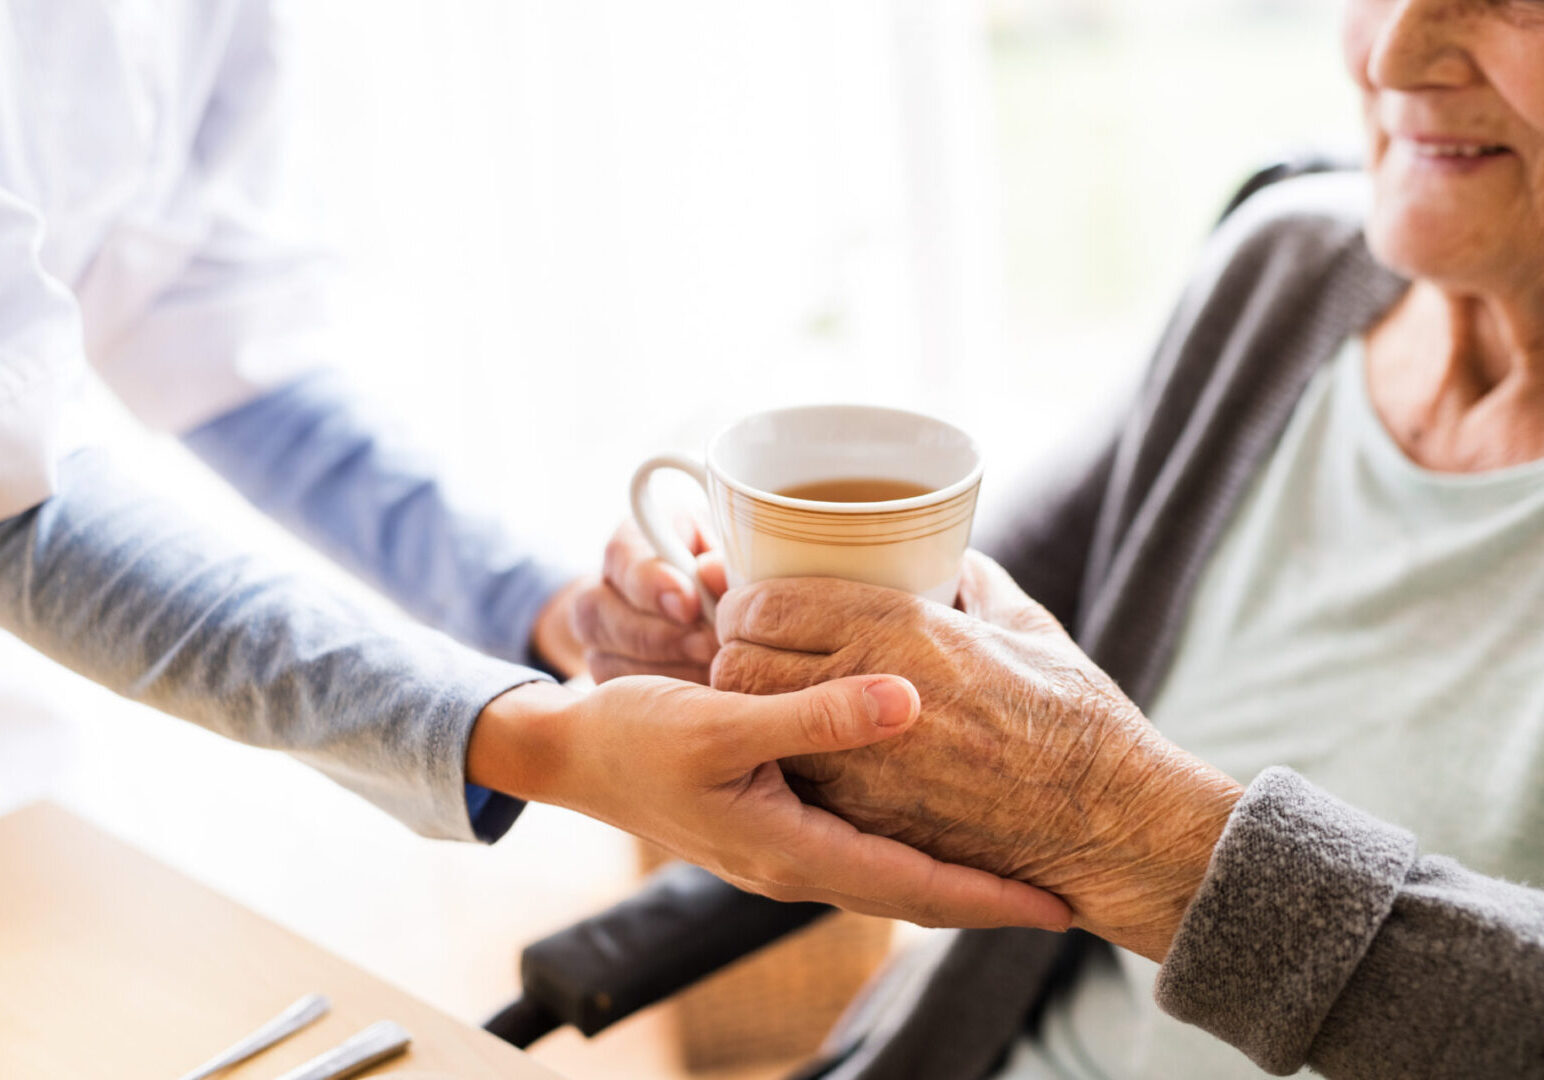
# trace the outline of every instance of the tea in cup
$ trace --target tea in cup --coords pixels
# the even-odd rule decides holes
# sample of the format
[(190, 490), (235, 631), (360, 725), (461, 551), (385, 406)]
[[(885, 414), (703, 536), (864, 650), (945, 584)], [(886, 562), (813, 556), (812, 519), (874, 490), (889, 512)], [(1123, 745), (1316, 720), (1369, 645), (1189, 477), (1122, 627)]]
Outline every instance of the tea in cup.
[[(983, 466), (975, 440), (950, 424), (913, 412), (868, 406), (828, 405), (782, 409), (749, 416), (722, 430), (709, 441), (703, 462), (681, 454), (663, 454), (641, 464), (632, 481), (632, 509), (642, 531), (663, 558), (695, 579), (695, 559), (661, 515), (650, 490), (650, 479), (659, 469), (676, 469), (694, 478), (707, 494), (713, 525), (722, 548), (730, 587), (777, 577), (830, 576), (904, 590), (948, 605), (955, 601), (963, 555), (968, 543)], [(712, 616), (713, 601), (699, 583), (707, 615)]]

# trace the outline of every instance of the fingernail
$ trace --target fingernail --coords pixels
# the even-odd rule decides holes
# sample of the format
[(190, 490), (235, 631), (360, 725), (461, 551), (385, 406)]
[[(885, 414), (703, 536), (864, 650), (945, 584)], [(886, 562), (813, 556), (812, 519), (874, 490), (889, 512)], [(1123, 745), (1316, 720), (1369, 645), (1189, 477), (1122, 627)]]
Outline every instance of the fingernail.
[(685, 624), (689, 622), (686, 613), (684, 599), (675, 591), (666, 591), (660, 598), (660, 608), (667, 617), (679, 623)]
[(881, 679), (867, 684), (863, 690), (863, 697), (871, 720), (876, 726), (885, 727), (897, 726), (905, 723), (911, 718), (912, 698), (905, 685), (895, 680)]
[(717, 651), (717, 642), (711, 633), (705, 630), (692, 633), (683, 640), (684, 649), (689, 658), (700, 663), (707, 663), (712, 661)]

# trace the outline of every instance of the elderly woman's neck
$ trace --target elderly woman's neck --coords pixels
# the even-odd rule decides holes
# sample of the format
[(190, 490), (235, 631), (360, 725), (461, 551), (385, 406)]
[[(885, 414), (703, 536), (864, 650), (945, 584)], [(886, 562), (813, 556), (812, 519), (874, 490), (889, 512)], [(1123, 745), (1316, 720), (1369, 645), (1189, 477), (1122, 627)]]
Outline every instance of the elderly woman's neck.
[(1416, 463), (1438, 471), (1478, 472), (1544, 458), (1544, 291), (1512, 297), (1465, 295), (1419, 281), (1367, 337), (1367, 381), (1374, 407), (1398, 443)]

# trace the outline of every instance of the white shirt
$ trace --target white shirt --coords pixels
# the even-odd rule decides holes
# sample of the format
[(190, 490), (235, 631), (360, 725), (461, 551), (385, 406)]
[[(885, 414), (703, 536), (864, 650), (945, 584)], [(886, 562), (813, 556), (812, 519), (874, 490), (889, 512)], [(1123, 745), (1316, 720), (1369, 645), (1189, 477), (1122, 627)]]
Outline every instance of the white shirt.
[(47, 498), (53, 489), (56, 463), (80, 438), (65, 429), (88, 362), (141, 419), (156, 427), (182, 431), (220, 414), (312, 363), (322, 317), (318, 260), (277, 238), (269, 220), (278, 165), (280, 32), (271, 0), (0, 0), (0, 520)]
[[(1333, 363), (1315, 376), (1276, 448), (1208, 561), (1187, 614), (1173, 663), (1149, 713), (1168, 738), (1246, 784), (1268, 765), (1285, 764), (1363, 811), (1413, 831), (1423, 852), (1451, 855), (1476, 872), (1537, 884), (1544, 879), (1544, 618), (1544, 460), (1478, 474), (1435, 473), (1413, 464), (1387, 432), (1366, 391), (1364, 351), (1354, 339)], [(1020, 1044), (1003, 1078), (1220, 1080), (1265, 1075), (1236, 1049), (1159, 1011), (1151, 996), (1156, 964), (1123, 951), (1088, 973), (1046, 1011), (1041, 1042)]]

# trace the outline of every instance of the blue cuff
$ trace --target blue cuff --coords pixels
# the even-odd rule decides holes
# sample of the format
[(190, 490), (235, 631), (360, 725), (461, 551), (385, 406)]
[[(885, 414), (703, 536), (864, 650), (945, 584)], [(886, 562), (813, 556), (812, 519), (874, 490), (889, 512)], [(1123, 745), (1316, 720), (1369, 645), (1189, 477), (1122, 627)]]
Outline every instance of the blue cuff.
[(491, 844), (500, 839), (512, 826), (526, 805), (523, 801), (468, 782), (465, 786), (467, 810), (476, 838), (481, 842)]

